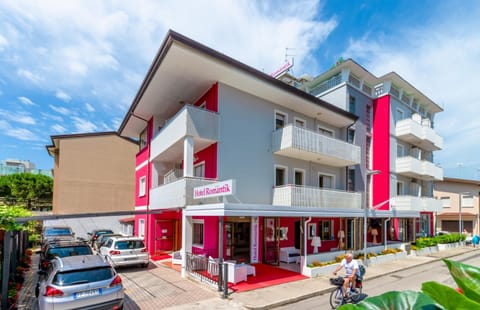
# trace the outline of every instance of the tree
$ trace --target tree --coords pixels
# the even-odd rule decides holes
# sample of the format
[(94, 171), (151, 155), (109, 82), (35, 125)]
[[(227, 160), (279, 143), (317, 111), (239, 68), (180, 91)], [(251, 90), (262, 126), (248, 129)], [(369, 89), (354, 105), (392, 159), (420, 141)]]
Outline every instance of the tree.
[(44, 175), (25, 173), (14, 174), (0, 177), (0, 195), (6, 198), (12, 198), (18, 201), (23, 201), (29, 211), (32, 207), (32, 201), (39, 199), (52, 199), (53, 183), (53, 179)]
[(29, 229), (30, 225), (28, 223), (24, 225), (17, 223), (15, 219), (19, 217), (27, 217), (31, 216), (31, 212), (20, 206), (10, 206), (0, 205), (0, 230), (11, 231), (15, 231), (25, 229)]

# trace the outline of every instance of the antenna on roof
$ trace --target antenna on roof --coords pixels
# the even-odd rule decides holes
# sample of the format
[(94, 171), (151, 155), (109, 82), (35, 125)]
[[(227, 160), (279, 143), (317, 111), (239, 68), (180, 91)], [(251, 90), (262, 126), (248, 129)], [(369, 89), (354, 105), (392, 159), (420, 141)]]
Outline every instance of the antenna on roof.
[(294, 58), (295, 54), (290, 54), (289, 51), (291, 50), (295, 50), (295, 48), (291, 48), (287, 47), (285, 49), (285, 63), (289, 62), (288, 61), (288, 57), (291, 56), (292, 56), (291, 61), (292, 67), (294, 63)]

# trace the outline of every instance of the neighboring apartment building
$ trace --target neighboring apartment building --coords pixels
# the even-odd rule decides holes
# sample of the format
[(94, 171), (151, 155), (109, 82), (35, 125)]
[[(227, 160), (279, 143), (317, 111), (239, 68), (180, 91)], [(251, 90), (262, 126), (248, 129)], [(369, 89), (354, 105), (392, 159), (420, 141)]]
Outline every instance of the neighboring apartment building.
[[(88, 213), (98, 213), (122, 211), (133, 211), (135, 201), (134, 197), (135, 189), (135, 155), (138, 149), (138, 145), (135, 141), (121, 137), (115, 132), (94, 133), (61, 135), (51, 136), (52, 144), (47, 146), (47, 150), (54, 160), (53, 215), (66, 215)], [(119, 232), (121, 225), (118, 219), (122, 219), (126, 216), (103, 217), (99, 216), (93, 219), (87, 218), (64, 220), (74, 227), (78, 234), (86, 237), (86, 232), (96, 228), (114, 228)]]
[(9, 159), (5, 159), (0, 165), (0, 175), (7, 175), (19, 173), (25, 173), (40, 174), (52, 177), (52, 171), (47, 169), (36, 169), (35, 164), (27, 160)]
[(435, 182), (434, 193), (435, 197), (442, 202), (442, 210), (437, 213), (436, 227), (438, 231), (461, 232), (465, 229), (470, 233), (480, 235), (480, 202), (479, 198), (480, 190), (480, 181), (476, 180), (470, 180), (454, 178), (445, 178), (440, 182)]
[[(377, 172), (371, 175), (373, 192), (367, 191), (368, 205), (371, 209), (388, 210), (393, 214), (387, 218), (377, 216), (371, 211), (368, 227), (378, 227), (375, 231), (380, 240), (384, 239), (382, 235), (384, 231), (388, 232), (387, 240), (412, 241), (418, 235), (434, 235), (434, 212), (441, 210), (441, 202), (433, 198), (433, 183), (443, 179), (443, 169), (433, 163), (434, 152), (443, 148), (443, 138), (434, 130), (434, 119), (436, 114), (442, 111), (440, 107), (394, 71), (378, 78), (351, 59), (338, 63), (331, 69), (301, 86), (306, 91), (324, 100), (359, 116), (360, 121), (348, 129), (348, 140), (362, 147), (362, 166), (351, 172), (358, 179), (358, 171), (363, 177), (366, 169)], [(368, 241), (372, 240), (373, 236), (369, 232)], [(355, 182), (353, 176), (351, 182)]]
[[(370, 227), (368, 245), (385, 242), (380, 228), (387, 224), (392, 230), (388, 241), (411, 241), (415, 235), (415, 220), (425, 214), (429, 219), (438, 206), (432, 198), (430, 180), (442, 178), (442, 172), (430, 167), (432, 149), (442, 148), (431, 141), (438, 137), (430, 126), (410, 122), (416, 104), (433, 124), (433, 115), (442, 110), (395, 73), (378, 79), (351, 60), (314, 79), (304, 77), (293, 87), (170, 30), (141, 86), (119, 129), (120, 135), (140, 139), (140, 146), (136, 159), (136, 175), (135, 210), (146, 214), (136, 216), (136, 234), (145, 237), (150, 253), (177, 250), (251, 262), (278, 264), (280, 248), (295, 247), (310, 255), (315, 250), (326, 252), (337, 249), (361, 250), (363, 246), (362, 232), (365, 200), (379, 207), (368, 214)], [(423, 149), (403, 164), (397, 154), (398, 144), (410, 150), (416, 146)], [(373, 187), (380, 189), (365, 197), (367, 169), (380, 169), (380, 174), (373, 176)], [(322, 92), (314, 90), (325, 80), (329, 80), (341, 72), (339, 82)], [(404, 121), (408, 123), (406, 133), (395, 133), (400, 122), (396, 110), (405, 111)], [(412, 182), (412, 191), (397, 191), (402, 183), (407, 188)], [(410, 106), (401, 103), (402, 96), (408, 96)], [(398, 198), (396, 205), (389, 205), (392, 196)], [(370, 94), (361, 91), (371, 85)], [(423, 134), (434, 132), (434, 138)], [(400, 94), (391, 95), (396, 89)], [(358, 86), (353, 78), (358, 77)], [(314, 239), (321, 241), (315, 245)]]

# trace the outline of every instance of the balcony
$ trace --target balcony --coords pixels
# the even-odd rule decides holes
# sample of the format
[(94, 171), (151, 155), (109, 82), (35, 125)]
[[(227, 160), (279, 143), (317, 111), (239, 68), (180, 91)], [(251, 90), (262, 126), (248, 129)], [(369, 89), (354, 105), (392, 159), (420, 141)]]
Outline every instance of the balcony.
[(420, 197), (414, 196), (402, 195), (396, 197), (392, 202), (392, 209), (400, 211), (414, 211), (437, 212), (442, 212), (442, 203), (440, 200), (429, 197)]
[(214, 143), (218, 140), (218, 128), (219, 116), (217, 113), (191, 106), (184, 106), (174, 117), (169, 120), (153, 139), (151, 143), (151, 159), (163, 162), (175, 162), (178, 158), (182, 158), (183, 154), (183, 141), (186, 136), (192, 136), (194, 139), (194, 151), (197, 152)]
[(275, 154), (303, 160), (310, 161), (330, 166), (343, 167), (359, 164), (361, 155), (360, 147), (340, 140), (322, 135), (290, 124), (282, 129), (277, 130), (273, 133), (272, 152)]
[(273, 200), (272, 205), (289, 206), (294, 206), (314, 208), (331, 208), (354, 209), (361, 209), (361, 194), (359, 193), (338, 190), (292, 185), (284, 185), (286, 186), (275, 187), (273, 191)]
[(443, 180), (443, 169), (437, 166), (431, 162), (424, 160), (420, 160), (410, 156), (400, 157), (396, 159), (396, 165), (395, 169), (396, 173), (409, 177), (428, 181), (433, 180)]
[(167, 184), (164, 184), (150, 191), (150, 210), (155, 210), (176, 208), (183, 207), (187, 205), (194, 205), (202, 203), (215, 203), (220, 202), (221, 197), (216, 197), (205, 199), (193, 199), (193, 189), (196, 187), (211, 184), (217, 182), (214, 180), (210, 180), (192, 177), (184, 177)]
[(309, 92), (314, 96), (315, 96), (319, 95), (326, 91), (342, 83), (341, 74), (339, 73), (331, 78), (319, 84), (312, 88)]
[(424, 122), (424, 124), (412, 119), (405, 119), (397, 122), (395, 129), (395, 135), (398, 139), (409, 143), (417, 146), (425, 150), (430, 151), (435, 151), (443, 149), (443, 138), (436, 133), (433, 128), (430, 127), (429, 122)]

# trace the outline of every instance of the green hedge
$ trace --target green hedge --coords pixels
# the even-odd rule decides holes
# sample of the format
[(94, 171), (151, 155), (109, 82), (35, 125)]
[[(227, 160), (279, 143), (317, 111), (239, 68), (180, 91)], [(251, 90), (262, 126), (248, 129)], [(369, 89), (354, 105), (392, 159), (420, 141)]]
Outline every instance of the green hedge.
[(437, 245), (438, 244), (444, 244), (453, 243), (465, 240), (466, 236), (462, 234), (456, 233), (451, 233), (453, 234), (434, 236), (436, 237), (424, 237), (416, 239), (415, 244), (416, 247), (420, 249), (423, 248)]

